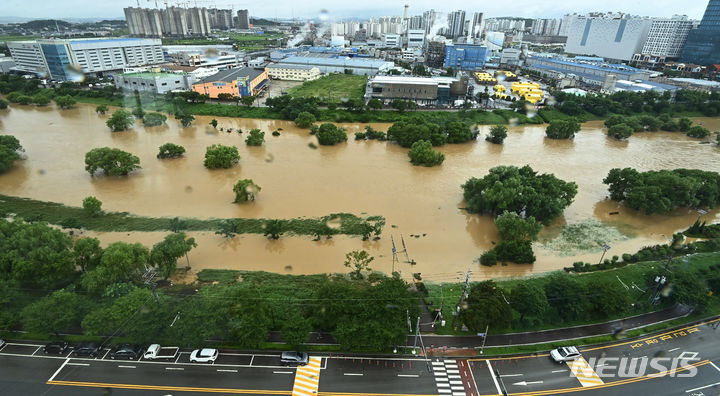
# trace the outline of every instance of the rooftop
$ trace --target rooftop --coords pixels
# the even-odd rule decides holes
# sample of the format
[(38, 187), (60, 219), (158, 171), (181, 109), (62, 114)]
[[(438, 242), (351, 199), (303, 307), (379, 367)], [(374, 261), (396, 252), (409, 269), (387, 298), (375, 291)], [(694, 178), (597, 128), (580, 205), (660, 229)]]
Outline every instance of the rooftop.
[(601, 65), (581, 62), (576, 62), (569, 60), (552, 58), (538, 57), (533, 56), (528, 59), (528, 64), (535, 60), (541, 60), (564, 65), (581, 67), (593, 70), (610, 71), (620, 73), (647, 73), (648, 71), (621, 64), (613, 64), (605, 63)]
[(220, 72), (205, 78), (197, 82), (197, 84), (201, 84), (206, 83), (220, 81), (231, 82), (241, 77), (247, 77), (251, 80), (255, 79), (265, 71), (262, 69), (258, 69), (247, 67), (244, 68), (230, 69), (220, 71)]
[(298, 64), (311, 65), (334, 66), (364, 67), (367, 68), (378, 68), (383, 67), (389, 64), (391, 67), (394, 63), (381, 60), (368, 59), (364, 58), (332, 58), (310, 57), (291, 56), (277, 62), (281, 64)]
[(173, 78), (182, 76), (180, 74), (161, 72), (133, 72), (131, 73), (124, 73), (120, 75), (128, 78), (144, 78), (148, 79), (153, 78)]
[(385, 83), (408, 84), (416, 84), (420, 85), (433, 84), (448, 84), (457, 81), (457, 79), (452, 77), (422, 77), (400, 76), (375, 76), (371, 81), (371, 83)]
[(287, 65), (275, 64), (269, 64), (266, 68), (273, 69), (285, 69), (290, 68), (304, 70), (310, 70), (316, 67), (317, 66), (307, 65), (297, 65), (291, 64)]

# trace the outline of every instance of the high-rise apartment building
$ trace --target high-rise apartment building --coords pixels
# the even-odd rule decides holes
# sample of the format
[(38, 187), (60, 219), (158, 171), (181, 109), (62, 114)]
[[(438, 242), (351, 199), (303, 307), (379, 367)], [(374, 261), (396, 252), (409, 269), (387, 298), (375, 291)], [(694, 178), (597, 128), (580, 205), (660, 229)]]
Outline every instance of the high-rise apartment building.
[(201, 8), (195, 7), (191, 8), (173, 7), (168, 7), (164, 9), (145, 9), (141, 8), (127, 7), (124, 11), (130, 34), (137, 37), (153, 37), (174, 36), (178, 37), (195, 36), (206, 36), (210, 34), (211, 28), (211, 19), (207, 8)]
[(679, 57), (687, 39), (688, 34), (693, 25), (693, 21), (686, 16), (680, 16), (676, 15), (670, 18), (654, 18), (651, 25), (647, 40), (644, 45), (642, 50), (642, 54), (646, 54), (671, 58), (677, 58)]
[(455, 39), (459, 37), (464, 36), (465, 22), (465, 11), (461, 10), (457, 10), (459, 11), (452, 12), (448, 14), (448, 27), (445, 36), (449, 38)]
[(474, 12), (471, 19), (470, 19), (468, 31), (468, 38), (479, 38), (482, 33), (483, 17), (483, 13), (479, 12)]
[(710, 65), (720, 63), (720, 0), (710, 0), (699, 26), (689, 32), (684, 48), (679, 59), (683, 62), (700, 65)]
[(210, 20), (210, 27), (214, 29), (228, 29), (233, 27), (233, 15), (232, 10), (228, 9), (218, 9), (212, 8), (208, 9), (208, 13)]
[(248, 29), (250, 28), (250, 24), (249, 11), (246, 9), (240, 9), (242, 10), (238, 10), (237, 14), (238, 20), (238, 26), (236, 26), (240, 29)]

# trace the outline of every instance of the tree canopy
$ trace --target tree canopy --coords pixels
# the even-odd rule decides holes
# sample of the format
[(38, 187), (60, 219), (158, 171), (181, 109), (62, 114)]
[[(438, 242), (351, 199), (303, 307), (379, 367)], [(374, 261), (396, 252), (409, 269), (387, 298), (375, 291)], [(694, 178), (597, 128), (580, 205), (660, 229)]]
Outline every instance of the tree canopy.
[(182, 157), (186, 151), (184, 147), (182, 146), (171, 143), (165, 143), (159, 147), (159, 152), (156, 157), (160, 159), (175, 158)]
[(420, 140), (430, 141), (432, 145), (437, 146), (445, 144), (447, 137), (444, 131), (438, 125), (433, 123), (419, 124), (411, 123), (407, 121), (402, 121), (394, 123), (388, 130), (387, 133), (388, 140), (394, 141), (403, 147), (410, 148), (412, 144)]
[(131, 113), (124, 109), (117, 109), (106, 122), (106, 125), (110, 128), (112, 132), (116, 132), (126, 130), (130, 128), (134, 122), (134, 118)]
[(156, 126), (164, 124), (168, 117), (163, 114), (154, 112), (148, 112), (143, 115), (142, 119), (145, 126)]
[(237, 182), (233, 187), (233, 191), (235, 194), (235, 198), (234, 203), (245, 202), (250, 201), (254, 201), (256, 194), (260, 192), (261, 187), (254, 183), (252, 179), (242, 179)]
[(507, 136), (507, 127), (503, 125), (495, 125), (491, 127), (490, 132), (488, 136), (486, 136), (486, 141), (496, 144), (502, 144), (504, 140)]
[(302, 112), (298, 114), (298, 115), (294, 120), (297, 126), (301, 128), (308, 128), (317, 121), (316, 120), (315, 116), (311, 113), (307, 112)]
[(217, 144), (207, 147), (204, 162), (204, 166), (209, 169), (225, 168), (226, 169), (232, 167), (240, 161), (240, 156), (236, 147), (232, 146), (228, 146)]
[(696, 208), (712, 208), (720, 205), (720, 173), (691, 169), (680, 169), (640, 172), (631, 168), (613, 168), (602, 182), (608, 185), (611, 199), (617, 201), (622, 201), (626, 206), (638, 210), (644, 210), (646, 214), (659, 213), (667, 213), (679, 207)]
[(20, 158), (18, 151), (24, 151), (18, 139), (13, 136), (9, 135), (0, 135), (0, 173), (3, 173), (7, 171), (13, 166), (14, 162)]
[(488, 213), (494, 215), (509, 211), (530, 216), (543, 223), (547, 223), (562, 213), (564, 209), (571, 204), (577, 192), (577, 185), (572, 182), (566, 182), (550, 174), (539, 174), (527, 165), (521, 168), (513, 166), (500, 166), (490, 169), (489, 174), (482, 178), (471, 178), (462, 186), (468, 211), (475, 213)]
[(135, 170), (140, 169), (140, 161), (138, 157), (116, 148), (103, 147), (94, 149), (86, 153), (85, 160), (85, 170), (93, 177), (98, 170), (102, 170), (103, 174), (110, 176), (124, 176)]
[(345, 129), (338, 127), (331, 123), (325, 123), (317, 127), (312, 127), (317, 130), (315, 132), (319, 144), (324, 145), (334, 145), (341, 142), (347, 141), (347, 135)]
[(186, 237), (185, 233), (171, 233), (165, 237), (162, 241), (155, 244), (150, 252), (149, 260), (156, 267), (163, 278), (167, 279), (175, 272), (177, 264), (177, 260), (188, 253), (191, 249), (197, 246), (195, 239)]
[(424, 140), (420, 140), (412, 144), (411, 148), (408, 153), (410, 161), (413, 165), (422, 165), (428, 167), (439, 165), (445, 160), (445, 155), (437, 151), (432, 148), (432, 144), (428, 141)]
[(251, 146), (260, 146), (265, 142), (264, 135), (266, 134), (259, 129), (255, 128), (250, 130), (248, 135), (245, 140), (246, 145)]
[(580, 123), (577, 120), (571, 119), (567, 120), (552, 120), (546, 128), (546, 134), (548, 138), (555, 139), (574, 139), (575, 133), (580, 131), (581, 127)]

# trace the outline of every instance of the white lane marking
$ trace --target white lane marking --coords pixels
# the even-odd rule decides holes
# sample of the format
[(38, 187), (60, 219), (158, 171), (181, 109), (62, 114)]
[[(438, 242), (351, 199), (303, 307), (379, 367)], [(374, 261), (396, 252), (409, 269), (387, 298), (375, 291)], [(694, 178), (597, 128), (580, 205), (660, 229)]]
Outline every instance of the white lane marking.
[(361, 373), (344, 373), (345, 376), (362, 376), (365, 374)]
[(681, 348), (675, 348), (668, 350), (668, 352), (673, 352), (680, 349)]
[(486, 363), (490, 372), (495, 386), (496, 386), (497, 394), (503, 394), (499, 386), (499, 384), (495, 375), (495, 374), (492, 369), (490, 361), (486, 359)]
[(58, 374), (70, 360), (68, 357), (63, 363), (56, 371), (48, 381), (53, 381), (54, 379)]
[(90, 364), (86, 363), (78, 363), (71, 362), (67, 363), (67, 365), (82, 366), (90, 366)]
[(416, 378), (420, 376), (417, 374), (399, 374), (396, 376), (401, 377), (403, 377)]
[(110, 351), (110, 349), (107, 349), (105, 353), (102, 358), (99, 359), (104, 360), (109, 353)]
[[(477, 390), (477, 385), (475, 380), (474, 377), (473, 370), (469, 367), (468, 366), (468, 371), (472, 380), (472, 384)], [(468, 385), (468, 388), (470, 388), (470, 385)]]
[(684, 392), (688, 393), (704, 389), (720, 385), (720, 381), (716, 383), (712, 384), (696, 388), (687, 390)]
[(552, 373), (557, 373), (566, 372), (569, 370), (556, 370), (552, 371)]
[(273, 373), (278, 374), (293, 374), (293, 372), (291, 371), (273, 371)]
[(40, 345), (31, 355), (35, 355), (35, 353), (36, 353), (41, 349)]
[(708, 363), (713, 366), (716, 370), (720, 371), (720, 368), (711, 361)]
[(215, 370), (218, 372), (229, 372), (236, 373), (239, 371), (237, 370), (220, 369)]
[(184, 370), (184, 368), (180, 367), (167, 367), (164, 369), (169, 370)]
[(461, 381), (450, 381), (448, 382), (452, 385), (461, 385), (464, 383)]
[(252, 366), (252, 364), (254, 360), (254, 356), (255, 358), (254, 354), (252, 357), (251, 355), (251, 360), (249, 364), (248, 365), (248, 366)]
[(512, 377), (521, 376), (524, 374), (504, 374), (500, 375), (500, 377)]
[(544, 382), (542, 381), (522, 381), (520, 382), (511, 384), (513, 385), (524, 386), (534, 384), (541, 384)]
[(434, 366), (443, 366), (443, 362), (436, 361), (432, 361), (431, 364)]
[(137, 366), (122, 365), (118, 365), (118, 368), (124, 368), (135, 369), (136, 367)]

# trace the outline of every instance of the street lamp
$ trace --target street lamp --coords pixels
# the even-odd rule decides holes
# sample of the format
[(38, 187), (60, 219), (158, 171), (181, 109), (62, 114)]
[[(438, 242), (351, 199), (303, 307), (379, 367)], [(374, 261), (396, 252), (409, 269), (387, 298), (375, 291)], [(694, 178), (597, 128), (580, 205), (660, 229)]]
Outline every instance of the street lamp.
[(605, 255), (607, 251), (611, 249), (611, 246), (607, 245), (608, 244), (604, 244), (602, 245), (603, 249), (603, 252), (601, 256), (600, 260), (598, 264), (601, 264), (603, 260), (604, 256)]

